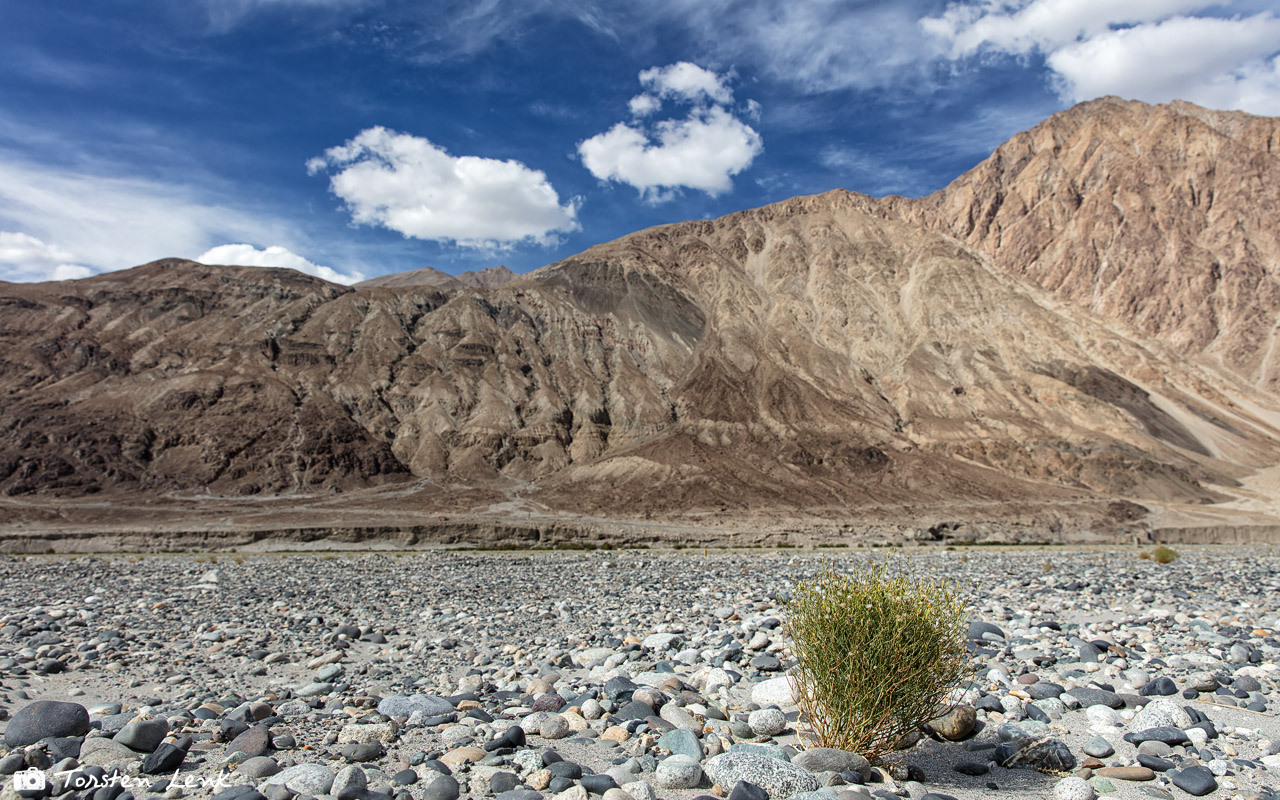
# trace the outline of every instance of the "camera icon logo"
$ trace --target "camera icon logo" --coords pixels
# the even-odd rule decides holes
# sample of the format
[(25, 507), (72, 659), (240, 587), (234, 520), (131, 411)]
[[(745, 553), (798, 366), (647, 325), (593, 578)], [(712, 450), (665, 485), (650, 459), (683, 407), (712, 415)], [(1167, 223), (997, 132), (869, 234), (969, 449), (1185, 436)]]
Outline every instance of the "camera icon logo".
[(42, 792), (46, 787), (46, 777), (43, 771), (32, 768), (13, 773), (13, 783), (15, 791), (22, 792)]

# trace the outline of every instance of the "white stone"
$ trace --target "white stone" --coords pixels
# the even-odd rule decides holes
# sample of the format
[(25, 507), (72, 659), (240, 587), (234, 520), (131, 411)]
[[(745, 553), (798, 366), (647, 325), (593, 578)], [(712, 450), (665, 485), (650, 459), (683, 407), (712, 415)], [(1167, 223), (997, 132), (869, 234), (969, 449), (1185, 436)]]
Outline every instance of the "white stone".
[(796, 702), (790, 679), (784, 676), (763, 681), (754, 685), (751, 694), (751, 700), (758, 705), (763, 706), (775, 705), (784, 708), (791, 706), (795, 706)]
[(1096, 794), (1089, 782), (1079, 777), (1068, 777), (1059, 781), (1054, 788), (1054, 800), (1094, 800)]

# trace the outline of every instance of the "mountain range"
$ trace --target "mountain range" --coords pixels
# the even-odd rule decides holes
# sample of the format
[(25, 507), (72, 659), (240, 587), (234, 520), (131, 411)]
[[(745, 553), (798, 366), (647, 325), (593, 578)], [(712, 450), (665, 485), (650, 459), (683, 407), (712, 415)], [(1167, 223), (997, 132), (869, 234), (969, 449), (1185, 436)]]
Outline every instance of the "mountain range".
[(172, 258), (72, 282), (0, 285), (0, 530), (17, 535), (46, 527), (184, 525), (213, 508), (224, 526), (404, 524), (423, 519), (537, 519), (664, 530), (717, 529), (729, 538), (751, 530), (901, 531), (917, 538), (1130, 538), (1199, 530), (1204, 537), (1264, 538), (1280, 530), (1280, 405), (1276, 343), (1280, 317), (1280, 120), (1177, 103), (1158, 106), (1107, 98), (1073, 107), (1014, 137), (944, 189), (922, 198), (871, 197), (840, 189), (728, 215), (643, 230), (521, 276), (500, 268), (454, 277), (427, 268), (344, 287), (289, 270), (207, 265)]

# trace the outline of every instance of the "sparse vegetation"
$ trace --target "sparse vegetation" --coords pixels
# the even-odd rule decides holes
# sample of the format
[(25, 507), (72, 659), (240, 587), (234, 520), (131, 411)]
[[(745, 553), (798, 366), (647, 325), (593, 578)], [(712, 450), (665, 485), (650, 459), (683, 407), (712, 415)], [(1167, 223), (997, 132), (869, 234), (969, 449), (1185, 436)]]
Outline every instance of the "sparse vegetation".
[(841, 574), (828, 564), (814, 578), (798, 582), (787, 605), (787, 629), (793, 641), (792, 653), (798, 662), (792, 677), (797, 699), (803, 711), (802, 734), (815, 745), (853, 751), (872, 759), (891, 751), (901, 738), (944, 711), (949, 693), (967, 674), (968, 659), (964, 645), (964, 605), (950, 586), (883, 565), (869, 565), (852, 574)]
[(1164, 545), (1159, 545), (1152, 551), (1151, 556), (1154, 561), (1161, 564), (1167, 564), (1179, 558), (1179, 554), (1174, 550)]

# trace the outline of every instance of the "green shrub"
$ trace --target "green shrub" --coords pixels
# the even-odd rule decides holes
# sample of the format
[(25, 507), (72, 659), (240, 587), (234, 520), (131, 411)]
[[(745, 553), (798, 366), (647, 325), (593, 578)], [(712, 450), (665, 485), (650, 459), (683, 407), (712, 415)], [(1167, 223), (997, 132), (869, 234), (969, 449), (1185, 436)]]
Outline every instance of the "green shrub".
[(797, 664), (792, 673), (793, 688), (803, 714), (801, 732), (813, 745), (852, 751), (871, 759), (892, 751), (900, 739), (945, 711), (949, 693), (968, 673), (968, 658), (964, 645), (964, 606), (949, 585), (871, 564), (851, 575), (841, 574), (827, 564), (813, 579), (798, 582), (786, 607), (786, 625)]
[(1179, 554), (1175, 550), (1163, 545), (1158, 545), (1152, 552), (1152, 559), (1161, 564), (1167, 564), (1179, 558)]

